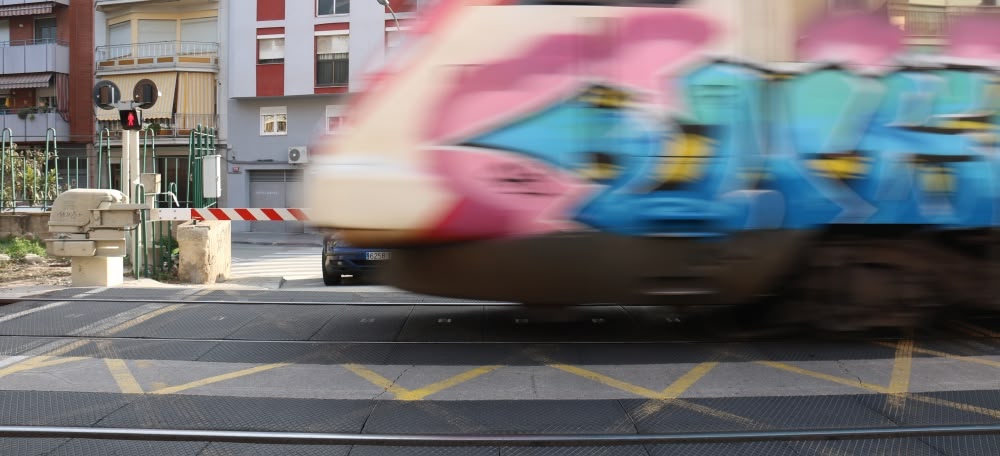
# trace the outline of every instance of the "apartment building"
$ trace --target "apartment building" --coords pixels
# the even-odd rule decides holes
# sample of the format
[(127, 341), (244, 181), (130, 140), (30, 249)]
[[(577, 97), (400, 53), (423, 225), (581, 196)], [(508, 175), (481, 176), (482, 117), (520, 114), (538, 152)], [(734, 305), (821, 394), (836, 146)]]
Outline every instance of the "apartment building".
[(888, 0), (887, 9), (891, 22), (905, 31), (907, 36), (907, 43), (912, 52), (927, 53), (936, 53), (942, 48), (949, 24), (954, 17), (962, 15), (1000, 15), (1000, 9), (997, 5), (997, 0)]
[(45, 1), (23, 0), (0, 0), (0, 129), (10, 129), (12, 140), (20, 146), (42, 146), (51, 127), (56, 132), (48, 139), (57, 141), (59, 154), (64, 157), (85, 156), (93, 141), (94, 125), (92, 103), (90, 99), (93, 66), (92, 62), (93, 44), (92, 37), (93, 9), (91, 0), (59, 0)]
[[(302, 203), (301, 187), (302, 169), (309, 159), (309, 145), (319, 136), (334, 131), (338, 125), (347, 93), (358, 90), (365, 69), (378, 64), (384, 59), (387, 43), (393, 43), (396, 27), (389, 10), (375, 0), (228, 0), (231, 6), (239, 2), (240, 8), (230, 7), (228, 17), (228, 124), (229, 134), (224, 205), (230, 207), (300, 207)], [(240, 231), (302, 231), (300, 223), (234, 223), (233, 229)], [(391, 4), (403, 28), (419, 5), (416, 1), (397, 1)]]
[[(226, 135), (224, 122), (220, 121), (219, 100), (226, 98), (222, 75), (224, 55), (220, 50), (225, 21), (221, 19), (226, 2), (217, 0), (95, 0), (94, 5), (94, 69), (97, 80), (110, 80), (120, 89), (122, 100), (131, 100), (135, 91), (144, 91), (148, 95), (158, 94), (152, 106), (143, 110), (143, 119), (155, 133), (156, 171), (161, 174), (163, 186), (176, 182), (181, 202), (188, 199), (188, 149), (190, 132), (198, 126), (217, 129), (220, 147), (224, 147)], [(121, 129), (118, 112), (114, 110), (96, 110), (98, 135), (107, 128), (113, 146), (119, 145)], [(112, 163), (116, 169), (120, 148), (112, 147)]]

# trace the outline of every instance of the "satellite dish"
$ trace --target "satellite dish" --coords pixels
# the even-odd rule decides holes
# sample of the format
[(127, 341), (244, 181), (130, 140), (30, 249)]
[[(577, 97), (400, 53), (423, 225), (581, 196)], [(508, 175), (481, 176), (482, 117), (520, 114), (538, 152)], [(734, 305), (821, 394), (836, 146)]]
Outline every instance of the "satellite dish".
[(137, 104), (136, 106), (141, 109), (150, 109), (156, 102), (160, 93), (154, 82), (148, 79), (143, 79), (137, 83), (133, 91), (133, 101)]
[(114, 83), (108, 80), (101, 80), (94, 86), (93, 95), (95, 105), (102, 109), (109, 110), (115, 109), (115, 105), (120, 101), (120, 90)]

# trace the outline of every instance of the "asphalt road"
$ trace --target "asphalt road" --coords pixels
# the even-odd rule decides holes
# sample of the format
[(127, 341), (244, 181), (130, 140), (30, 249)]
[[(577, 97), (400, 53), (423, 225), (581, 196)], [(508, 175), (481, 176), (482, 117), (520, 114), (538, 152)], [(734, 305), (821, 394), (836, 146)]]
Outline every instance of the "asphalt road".
[[(0, 305), (0, 425), (67, 426), (117, 428), (321, 432), (357, 434), (526, 435), (651, 435), (691, 432), (820, 430), (939, 425), (962, 426), (1000, 423), (1000, 325), (996, 318), (968, 318), (909, 334), (871, 334), (832, 338), (790, 333), (753, 337), (678, 319), (667, 309), (598, 306), (563, 309), (530, 309), (498, 303), (474, 303), (415, 295), (383, 287), (326, 287), (305, 285), (289, 289), (174, 288), (66, 289), (41, 300)], [(352, 446), (293, 446), (206, 442), (130, 442), (121, 440), (0, 438), (0, 454), (511, 454), (806, 454), (1000, 454), (1000, 436), (995, 435), (699, 444), (652, 444), (605, 447), (476, 446), (463, 448)]]

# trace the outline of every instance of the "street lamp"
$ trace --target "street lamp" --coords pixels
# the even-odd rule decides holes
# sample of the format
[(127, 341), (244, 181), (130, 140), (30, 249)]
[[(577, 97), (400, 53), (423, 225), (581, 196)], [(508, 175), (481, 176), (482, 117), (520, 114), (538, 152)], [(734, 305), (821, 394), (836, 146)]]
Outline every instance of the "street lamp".
[(379, 4), (388, 7), (389, 11), (392, 16), (397, 28), (397, 32), (402, 32), (400, 25), (392, 8), (389, 0), (376, 0)]

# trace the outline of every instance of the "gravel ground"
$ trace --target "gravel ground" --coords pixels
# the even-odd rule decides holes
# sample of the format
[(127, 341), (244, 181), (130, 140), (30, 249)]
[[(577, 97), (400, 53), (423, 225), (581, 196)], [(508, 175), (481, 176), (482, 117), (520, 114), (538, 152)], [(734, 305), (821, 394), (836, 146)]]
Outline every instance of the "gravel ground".
[(15, 287), (35, 285), (60, 286), (70, 286), (71, 271), (69, 263), (64, 260), (54, 260), (46, 259), (44, 263), (34, 264), (13, 260), (0, 263), (0, 288)]

